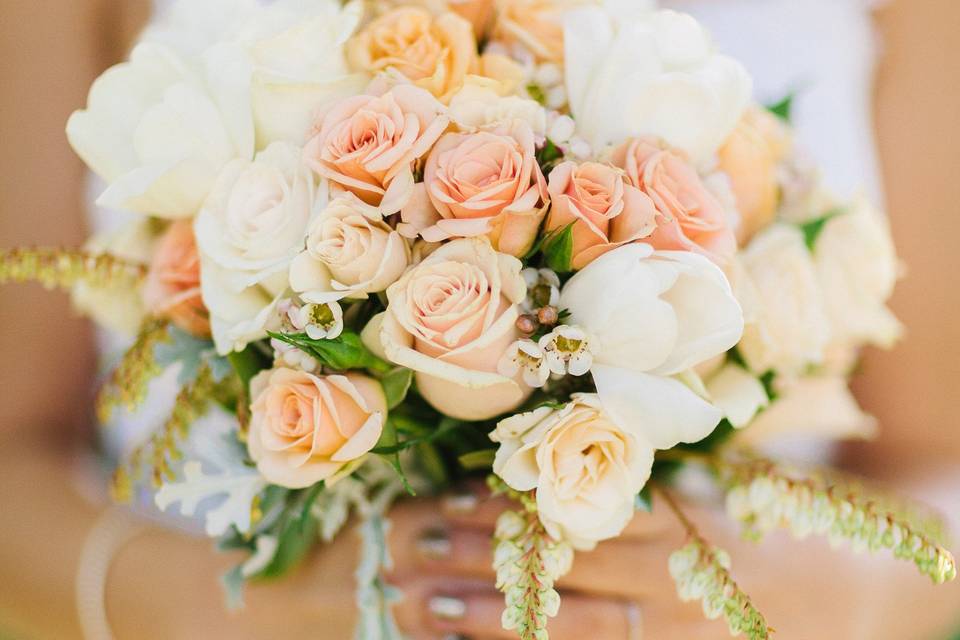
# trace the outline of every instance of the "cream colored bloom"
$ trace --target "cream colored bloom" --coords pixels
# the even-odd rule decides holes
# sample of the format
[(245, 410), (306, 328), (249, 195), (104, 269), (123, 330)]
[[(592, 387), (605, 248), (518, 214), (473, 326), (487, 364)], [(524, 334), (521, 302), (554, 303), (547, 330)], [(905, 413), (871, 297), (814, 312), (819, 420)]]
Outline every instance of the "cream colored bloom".
[(737, 364), (729, 363), (718, 370), (710, 374), (705, 383), (711, 401), (723, 411), (724, 415), (735, 428), (741, 428), (749, 425), (756, 415), (769, 404), (769, 398), (763, 385), (756, 377)]
[(739, 341), (743, 328), (743, 316), (723, 272), (703, 256), (689, 252), (655, 251), (648, 245), (637, 243), (619, 247), (594, 261), (568, 281), (561, 292), (560, 307), (570, 311), (569, 323), (583, 328), (589, 335), (593, 362), (591, 371), (606, 411), (624, 426), (659, 449), (668, 449), (680, 442), (696, 442), (707, 436), (719, 422), (723, 413), (675, 377), (727, 350)]
[(574, 326), (562, 325), (556, 327), (549, 333), (540, 338), (539, 344), (551, 373), (558, 375), (566, 375), (581, 376), (586, 374), (591, 368), (593, 361), (592, 345), (589, 336), (582, 328)]
[(364, 298), (368, 294), (381, 292), (398, 279), (408, 265), (410, 252), (407, 242), (383, 220), (378, 209), (367, 205), (351, 193), (347, 192), (330, 202), (313, 222), (308, 231), (305, 250), (294, 259), (290, 272), (291, 287), (300, 294), (303, 300), (316, 303), (325, 303), (344, 298)]
[(491, 435), (493, 441), (500, 443), (493, 466), (494, 472), (517, 491), (536, 490), (539, 517), (550, 534), (580, 549), (590, 549), (599, 541), (618, 536), (634, 516), (635, 498), (649, 477), (653, 461), (654, 448), (637, 435), (635, 430), (622, 428), (604, 409), (596, 394), (575, 394), (562, 409), (543, 407), (502, 420)]
[(254, 149), (254, 127), (251, 109), (249, 60), (239, 47), (225, 44), (209, 48), (200, 59), (183, 59), (171, 49), (155, 44), (141, 44), (133, 50), (129, 61), (112, 67), (95, 81), (89, 93), (87, 109), (73, 113), (67, 125), (67, 135), (75, 151), (109, 186), (97, 201), (99, 205), (167, 218), (182, 218), (194, 216), (212, 188), (222, 168), (234, 158), (251, 159)]
[(505, 352), (520, 336), (516, 326), (519, 304), (525, 297), (526, 287), (520, 272), (522, 265), (518, 259), (495, 252), (486, 239), (472, 238), (452, 241), (441, 246), (410, 269), (387, 290), (388, 310), (372, 322), (380, 323), (379, 336), (383, 351), (391, 362), (415, 370), (419, 392), (441, 412), (456, 418), (478, 420), (496, 416), (515, 408), (529, 395), (530, 388), (497, 372), (498, 363)]
[(850, 209), (830, 219), (817, 239), (814, 254), (816, 268), (835, 342), (847, 345), (873, 344), (890, 348), (902, 332), (901, 325), (886, 305), (892, 293), (899, 274), (899, 265), (888, 224), (881, 212), (872, 207), (866, 198), (860, 197), (852, 204)]
[(201, 259), (201, 283), (204, 302), (210, 311), (213, 336), (219, 351), (225, 354), (265, 335), (266, 325), (275, 315), (275, 306), (280, 297), (289, 287), (288, 273), (291, 262), (301, 249), (309, 221), (326, 200), (326, 194), (315, 187), (311, 171), (300, 162), (300, 150), (285, 143), (276, 143), (259, 154), (253, 162), (238, 160), (229, 164), (221, 174), (211, 194), (194, 223)]
[(251, 382), (252, 405), (248, 441), (249, 454), (263, 476), (271, 483), (292, 489), (308, 487), (322, 480), (331, 481), (347, 465), (357, 461), (373, 448), (380, 437), (387, 414), (385, 396), (379, 382), (361, 375), (316, 376), (307, 372), (284, 368), (262, 371)]
[(522, 339), (512, 343), (498, 362), (497, 371), (502, 375), (511, 379), (521, 376), (524, 383), (533, 388), (543, 387), (550, 375), (550, 368), (543, 352), (538, 343), (528, 339)]
[(757, 374), (771, 369), (790, 375), (800, 374), (811, 364), (821, 363), (830, 337), (830, 327), (825, 311), (821, 287), (802, 233), (795, 227), (779, 224), (768, 228), (757, 235), (740, 255), (745, 274), (749, 280), (754, 313), (753, 321), (747, 324), (739, 349), (749, 367)]
[(597, 151), (632, 137), (653, 136), (683, 150), (697, 163), (708, 160), (734, 129), (749, 101), (752, 86), (749, 77), (739, 62), (715, 52), (706, 31), (691, 16), (666, 10), (652, 12), (626, 11), (626, 3), (607, 0), (604, 7), (589, 6), (568, 12), (565, 17), (565, 69), (568, 98), (579, 132)]

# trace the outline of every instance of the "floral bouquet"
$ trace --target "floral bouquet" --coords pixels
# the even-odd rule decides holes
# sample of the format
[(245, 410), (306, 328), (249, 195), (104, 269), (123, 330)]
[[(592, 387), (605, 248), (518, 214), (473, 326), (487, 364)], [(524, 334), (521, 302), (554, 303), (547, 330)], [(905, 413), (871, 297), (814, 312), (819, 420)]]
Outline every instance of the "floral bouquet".
[[(725, 495), (728, 512), (755, 536), (783, 526), (798, 536), (821, 534), (910, 560), (937, 583), (956, 577), (937, 520), (831, 472), (786, 467), (755, 453), (766, 441), (792, 429), (832, 437), (866, 435), (874, 427), (848, 394), (846, 382), (862, 345), (892, 345), (900, 326), (885, 306), (899, 271), (885, 219), (865, 201), (839, 202), (825, 191), (791, 140), (788, 99), (767, 109), (751, 103), (751, 81), (739, 63), (716, 52), (702, 27), (687, 15), (615, 0), (353, 0), (182, 0), (146, 30), (128, 61), (104, 72), (66, 128), (74, 149), (107, 185), (97, 203), (129, 213), (131, 224), (80, 249), (18, 249), (0, 253), (0, 280), (32, 280), (72, 289), (80, 306), (108, 322), (140, 325), (135, 339), (103, 386), (97, 408), (105, 425), (114, 410), (133, 411), (146, 398), (150, 379), (175, 366), (181, 388), (167, 422), (127, 451), (113, 478), (114, 497), (127, 501), (152, 485), (157, 506), (199, 516), (224, 548), (248, 548), (251, 556), (225, 578), (233, 596), (244, 580), (279, 576), (356, 514), (366, 541), (358, 588), (361, 639), (399, 637), (391, 618), (383, 519), (390, 503), (404, 494), (435, 493), (477, 474), (517, 505), (499, 518), (493, 560), (506, 602), (503, 625), (525, 639), (542, 639), (560, 603), (553, 584), (572, 566), (574, 551), (590, 549), (654, 507), (675, 510), (690, 538), (669, 562), (681, 599), (701, 599), (706, 616), (725, 618), (732, 634), (766, 639), (769, 625), (731, 577), (728, 556), (705, 541), (674, 498), (683, 475), (704, 470)], [(234, 418), (214, 456), (192, 458), (186, 448), (192, 422), (219, 405)]]

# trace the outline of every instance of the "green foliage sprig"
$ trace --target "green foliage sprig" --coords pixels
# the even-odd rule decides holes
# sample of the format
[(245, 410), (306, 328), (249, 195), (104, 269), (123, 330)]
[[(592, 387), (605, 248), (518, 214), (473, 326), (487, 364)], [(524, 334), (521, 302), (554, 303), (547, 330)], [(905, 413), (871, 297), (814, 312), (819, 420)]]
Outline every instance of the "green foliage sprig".
[(11, 282), (38, 282), (48, 289), (60, 288), (67, 289), (82, 280), (94, 286), (117, 288), (135, 288), (146, 274), (146, 268), (142, 265), (130, 262), (109, 254), (57, 248), (17, 248), (8, 250), (0, 250), (0, 284)]

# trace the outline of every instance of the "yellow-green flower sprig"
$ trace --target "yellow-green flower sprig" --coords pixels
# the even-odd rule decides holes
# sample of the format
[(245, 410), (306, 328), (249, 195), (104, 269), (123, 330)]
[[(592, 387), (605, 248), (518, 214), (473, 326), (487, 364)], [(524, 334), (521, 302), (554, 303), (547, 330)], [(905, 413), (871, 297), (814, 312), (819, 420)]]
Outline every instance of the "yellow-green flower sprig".
[(705, 617), (712, 620), (723, 617), (727, 623), (731, 636), (743, 635), (751, 640), (768, 640), (773, 632), (762, 615), (748, 596), (731, 577), (730, 570), (731, 564), (729, 555), (725, 551), (709, 544), (666, 491), (659, 493), (684, 527), (688, 540), (686, 545), (672, 554), (669, 559), (669, 571), (676, 584), (678, 595), (684, 602), (700, 600)]
[(156, 361), (155, 350), (158, 344), (169, 341), (168, 324), (165, 320), (149, 319), (143, 324), (134, 343), (124, 355), (99, 393), (96, 400), (96, 410), (99, 421), (104, 425), (108, 424), (114, 410), (119, 406), (133, 412), (140, 406), (145, 398), (149, 381), (161, 373), (163, 368)]
[(516, 511), (505, 511), (498, 519), (495, 536), (494, 567), (497, 573), (497, 588), (505, 594), (506, 607), (502, 617), (503, 628), (517, 632), (521, 640), (548, 640), (549, 636), (547, 629), (548, 619), (556, 615), (560, 605), (560, 596), (554, 587), (555, 581), (571, 569), (573, 558), (573, 551), (569, 544), (555, 539), (548, 534), (540, 520), (537, 510), (535, 494), (513, 491), (498, 478), (491, 476), (489, 482), (494, 493), (504, 494), (519, 502), (522, 508)]
[(721, 476), (727, 487), (726, 505), (729, 514), (746, 525), (748, 535), (758, 538), (777, 528), (787, 528), (798, 540), (814, 534), (827, 535), (834, 546), (848, 540), (856, 551), (889, 549), (897, 558), (911, 561), (937, 585), (952, 580), (957, 576), (956, 563), (952, 554), (918, 526), (896, 513), (882, 510), (882, 503), (850, 490), (850, 486), (831, 484), (818, 477), (794, 478), (769, 460), (748, 460), (744, 462), (721, 464)]
[[(204, 363), (200, 368), (194, 381), (182, 388), (178, 394), (170, 418), (147, 441), (135, 449), (115, 471), (111, 488), (113, 498), (119, 502), (130, 502), (135, 487), (147, 474), (154, 489), (158, 489), (166, 482), (175, 479), (173, 463), (182, 459), (181, 446), (189, 434), (190, 426), (205, 413), (216, 393), (216, 387), (210, 367)], [(149, 460), (149, 469), (144, 468)]]
[(0, 284), (11, 282), (38, 282), (48, 289), (68, 289), (81, 280), (98, 287), (135, 288), (146, 274), (146, 268), (142, 265), (127, 261), (107, 253), (99, 253), (59, 248), (18, 248), (0, 251)]

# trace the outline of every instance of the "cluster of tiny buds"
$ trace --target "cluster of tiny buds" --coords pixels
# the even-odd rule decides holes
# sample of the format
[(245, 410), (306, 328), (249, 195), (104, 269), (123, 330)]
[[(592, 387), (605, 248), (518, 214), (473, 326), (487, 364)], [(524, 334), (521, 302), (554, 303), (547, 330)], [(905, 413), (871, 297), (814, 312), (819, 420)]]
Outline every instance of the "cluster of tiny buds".
[(558, 324), (560, 320), (560, 312), (558, 306), (560, 295), (560, 280), (556, 273), (548, 269), (525, 268), (521, 273), (527, 286), (528, 294), (521, 305), (521, 309), (524, 313), (519, 316), (516, 322), (517, 329), (525, 336), (529, 337), (543, 330), (548, 330)]

